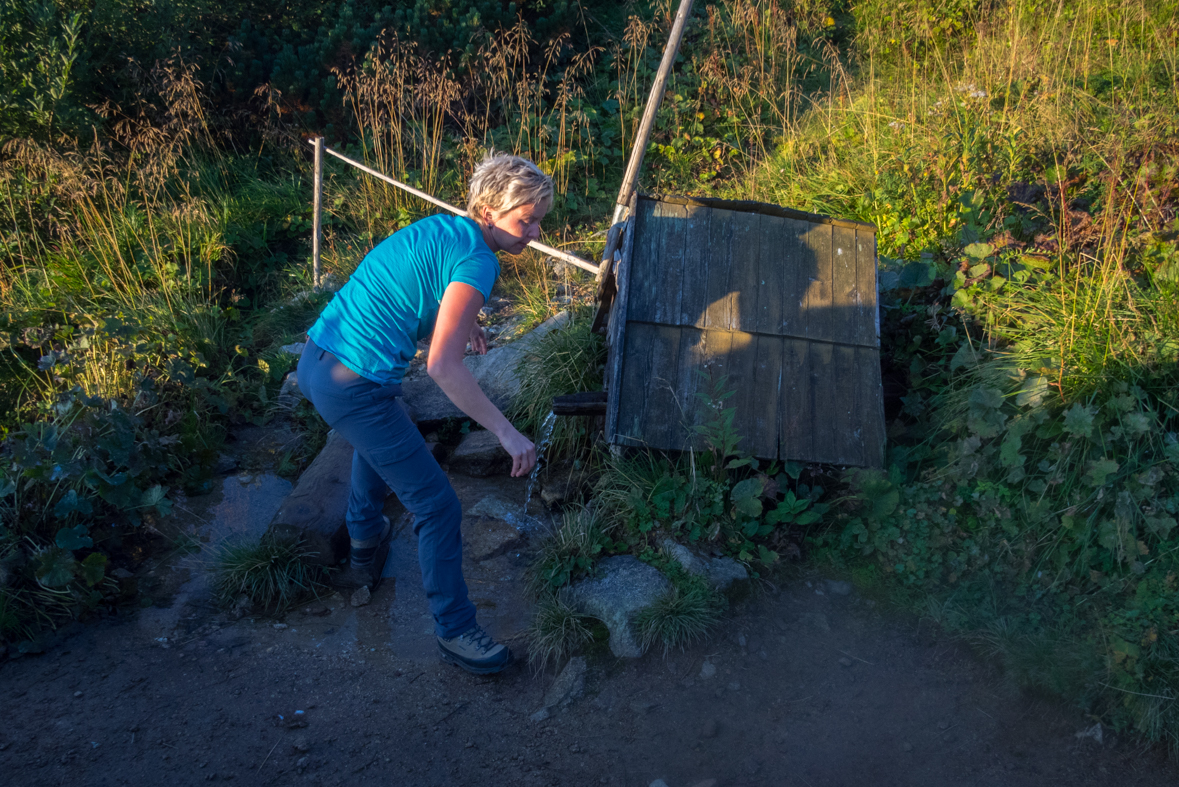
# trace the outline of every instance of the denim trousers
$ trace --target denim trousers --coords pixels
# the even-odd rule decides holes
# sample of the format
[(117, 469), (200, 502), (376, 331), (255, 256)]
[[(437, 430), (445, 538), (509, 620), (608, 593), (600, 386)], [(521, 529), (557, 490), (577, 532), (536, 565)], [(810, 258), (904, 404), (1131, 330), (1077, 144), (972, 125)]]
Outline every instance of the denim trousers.
[(349, 503), (345, 522), (352, 540), (366, 540), (379, 536), (384, 525), (382, 514), (387, 486), (415, 517), (413, 532), (417, 538), (422, 578), (438, 636), (449, 638), (459, 635), (475, 624), (475, 613), (462, 572), (461, 505), (445, 474), (426, 446), (424, 439), (396, 399), (401, 395), (401, 385), (383, 386), (351, 371), (331, 353), (308, 341), (296, 368), (299, 387), (327, 423), (354, 446)]

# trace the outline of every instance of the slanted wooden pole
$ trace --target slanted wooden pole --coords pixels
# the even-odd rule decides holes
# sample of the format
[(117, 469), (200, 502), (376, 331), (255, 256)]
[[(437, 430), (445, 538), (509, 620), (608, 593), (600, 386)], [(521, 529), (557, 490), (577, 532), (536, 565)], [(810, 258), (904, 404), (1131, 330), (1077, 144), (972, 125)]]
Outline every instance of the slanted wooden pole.
[[(467, 216), (466, 211), (384, 174), (330, 148), (323, 148), (324, 152), (347, 163), (356, 168), (430, 203), (461, 216)], [(592, 263), (577, 256), (557, 249), (537, 241), (531, 241), (528, 246), (550, 256), (590, 272), (596, 273), (599, 268)]]
[(322, 197), (324, 137), (316, 136), (312, 143), (314, 147), (313, 204), (313, 237), (312, 260), (313, 288), (319, 288), (321, 275), (322, 213)]
[(628, 210), (652, 131), (659, 106), (682, 39), (684, 29), (692, 8), (693, 0), (681, 0), (673, 25), (634, 140), (614, 210), (610, 232), (607, 237), (607, 244), (598, 271), (600, 283), (599, 294), (600, 303), (593, 327), (594, 332), (603, 332), (613, 298), (617, 290), (614, 280), (614, 257), (621, 240), (621, 233), (615, 229), (620, 226)]

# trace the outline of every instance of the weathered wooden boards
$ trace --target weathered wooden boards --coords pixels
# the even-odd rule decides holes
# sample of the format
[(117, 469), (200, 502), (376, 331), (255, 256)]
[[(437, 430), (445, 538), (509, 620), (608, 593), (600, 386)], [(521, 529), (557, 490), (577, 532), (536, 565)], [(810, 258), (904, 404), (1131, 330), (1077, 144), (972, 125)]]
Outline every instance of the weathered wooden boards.
[(702, 200), (638, 198), (618, 272), (619, 290), (609, 325), (607, 433), (613, 442), (672, 450), (701, 446), (695, 427), (710, 417), (699, 395), (709, 395), (722, 376), (733, 395), (724, 405), (736, 407), (735, 428), (744, 437), (742, 448), (755, 456), (874, 467), (883, 461), (884, 433), (877, 327), (875, 236), (872, 226), (835, 220), (766, 205)]

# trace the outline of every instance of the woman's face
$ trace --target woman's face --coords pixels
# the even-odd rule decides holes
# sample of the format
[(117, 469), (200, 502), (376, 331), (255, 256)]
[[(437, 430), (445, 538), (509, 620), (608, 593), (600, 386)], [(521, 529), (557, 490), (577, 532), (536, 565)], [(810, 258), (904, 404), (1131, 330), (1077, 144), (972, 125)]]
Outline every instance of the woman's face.
[(520, 254), (529, 242), (540, 239), (540, 223), (551, 205), (547, 202), (521, 205), (492, 219), (490, 211), (486, 215), (489, 220), (486, 225), (492, 241), (493, 251), (504, 251), (513, 255)]

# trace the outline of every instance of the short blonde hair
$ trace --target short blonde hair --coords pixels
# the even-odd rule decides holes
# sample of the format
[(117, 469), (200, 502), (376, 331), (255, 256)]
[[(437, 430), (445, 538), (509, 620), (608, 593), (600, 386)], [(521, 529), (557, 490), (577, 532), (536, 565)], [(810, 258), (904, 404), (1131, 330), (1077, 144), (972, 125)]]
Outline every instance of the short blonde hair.
[(551, 202), (554, 190), (551, 178), (543, 173), (533, 162), (518, 156), (492, 153), (487, 155), (475, 169), (470, 181), (467, 209), (468, 216), (478, 221), (485, 206), (498, 216), (521, 205)]

